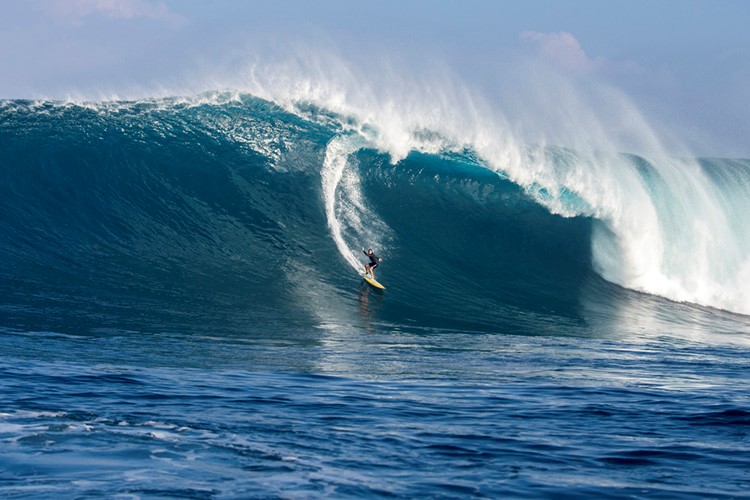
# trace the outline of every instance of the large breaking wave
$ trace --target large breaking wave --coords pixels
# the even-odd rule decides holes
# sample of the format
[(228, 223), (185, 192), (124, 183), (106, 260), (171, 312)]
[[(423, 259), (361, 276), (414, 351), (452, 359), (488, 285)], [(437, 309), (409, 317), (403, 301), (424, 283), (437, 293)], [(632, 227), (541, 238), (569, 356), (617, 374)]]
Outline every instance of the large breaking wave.
[[(574, 327), (590, 321), (592, 306), (620, 302), (629, 289), (750, 315), (750, 230), (744, 217), (750, 209), (750, 162), (743, 160), (677, 158), (666, 155), (649, 156), (517, 142), (512, 136), (454, 135), (450, 127), (384, 127), (384, 122), (303, 101), (277, 103), (246, 94), (218, 93), (191, 98), (89, 103), (6, 101), (0, 105), (0, 241), (5, 309), (12, 321), (22, 322), (20, 309), (37, 308), (52, 317), (99, 319), (102, 325), (127, 322), (154, 310), (182, 325), (222, 320), (223, 324), (313, 320), (322, 325), (368, 321), (534, 333), (558, 328), (562, 321)], [(385, 298), (361, 289), (355, 270), (363, 259), (358, 248), (372, 245), (385, 257), (379, 276), (389, 288)]]

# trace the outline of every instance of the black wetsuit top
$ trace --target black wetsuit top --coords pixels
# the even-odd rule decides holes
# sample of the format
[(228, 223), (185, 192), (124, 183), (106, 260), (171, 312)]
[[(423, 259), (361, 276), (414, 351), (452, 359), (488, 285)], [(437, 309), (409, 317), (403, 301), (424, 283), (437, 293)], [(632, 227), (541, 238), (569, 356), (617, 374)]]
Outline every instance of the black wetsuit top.
[(364, 251), (365, 255), (369, 258), (371, 262), (370, 263), (371, 268), (376, 268), (379, 264), (378, 259), (379, 259), (374, 253), (374, 251), (372, 254), (368, 254), (367, 251)]

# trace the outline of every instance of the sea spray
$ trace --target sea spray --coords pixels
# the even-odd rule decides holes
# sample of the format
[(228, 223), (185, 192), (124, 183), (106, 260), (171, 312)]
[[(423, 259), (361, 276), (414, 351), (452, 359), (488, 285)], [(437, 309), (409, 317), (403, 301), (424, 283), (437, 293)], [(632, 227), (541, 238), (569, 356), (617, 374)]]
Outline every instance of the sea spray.
[[(591, 243), (595, 269), (605, 278), (621, 286), (674, 299), (750, 314), (750, 303), (741, 277), (750, 266), (750, 248), (744, 226), (722, 203), (725, 192), (716, 190), (691, 154), (671, 132), (663, 130), (647, 118), (626, 95), (604, 82), (580, 81), (524, 62), (510, 79), (501, 76), (494, 95), (490, 86), (476, 87), (441, 67), (431, 75), (418, 76), (391, 68), (364, 68), (331, 54), (316, 54), (309, 60), (296, 59), (282, 63), (258, 63), (252, 67), (248, 90), (294, 109), (296, 103), (312, 103), (341, 116), (375, 148), (389, 153), (396, 164), (410, 152), (473, 151), (486, 167), (518, 183), (534, 199), (556, 213), (567, 217), (582, 216), (597, 219)], [(750, 198), (746, 184), (743, 191), (734, 193), (738, 200)], [(750, 175), (743, 164), (741, 178)]]
[[(384, 112), (385, 122), (374, 107), (350, 116), (303, 101), (291, 105), (303, 118), (281, 112), (280, 108), (247, 95), (233, 92), (186, 98), (107, 103), (5, 102), (2, 109), (6, 149), (11, 150), (33, 139), (37, 130), (53, 129), (72, 134), (81, 129), (89, 137), (110, 137), (111, 152), (84, 149), (69, 162), (99, 155), (131, 155), (146, 138), (154, 148), (147, 158), (126, 158), (129, 169), (112, 164), (114, 178), (143, 176), (152, 191), (162, 184), (179, 198), (169, 204), (171, 211), (187, 202), (201, 214), (206, 241), (218, 238), (205, 231), (217, 194), (206, 192), (207, 200), (192, 200), (210, 184), (199, 186), (186, 174), (207, 161), (195, 162), (188, 158), (175, 165), (173, 156), (223, 145), (207, 157), (209, 165), (218, 162), (230, 165), (251, 152), (259, 162), (289, 176), (258, 181), (237, 179), (249, 200), (241, 202), (235, 192), (228, 198), (252, 207), (265, 193), (262, 183), (291, 182), (296, 169), (317, 179), (318, 200), (305, 198), (304, 204), (320, 203), (327, 226), (319, 236), (294, 235), (295, 240), (326, 238), (352, 269), (358, 266), (356, 253), (361, 245), (379, 247), (388, 252), (408, 245), (392, 219), (387, 225), (361, 182), (375, 166), (360, 162), (362, 150), (387, 153), (396, 170), (402, 168), (411, 150), (434, 154), (468, 154), (476, 165), (497, 173), (498, 179), (514, 181), (531, 200), (564, 217), (591, 219), (592, 268), (603, 277), (622, 286), (670, 298), (743, 313), (750, 312), (746, 285), (750, 259), (750, 240), (744, 214), (750, 194), (750, 168), (745, 161), (681, 159), (656, 151), (649, 155), (623, 154), (604, 144), (601, 151), (519, 143), (512, 134), (492, 133), (505, 127), (471, 106), (463, 117), (457, 107), (454, 121), (440, 127), (454, 106), (467, 102), (469, 93), (453, 100), (446, 98), (420, 122), (418, 102), (400, 109), (392, 102)], [(5, 209), (7, 224), (24, 205), (24, 190), (38, 189), (10, 162), (6, 198), (17, 200)], [(25, 149), (14, 157), (33, 170), (66, 179), (64, 168), (83, 171), (90, 166), (54, 168)], [(275, 233), (283, 232), (285, 227), (271, 220), (280, 216), (271, 201), (260, 205)], [(133, 218), (172, 230), (173, 220), (159, 222), (157, 211)], [(130, 206), (136, 215), (142, 209), (118, 200), (119, 194), (107, 196), (108, 203)], [(355, 110), (357, 102), (343, 97), (337, 107)], [(49, 137), (44, 148), (63, 148), (64, 143)], [(88, 144), (83, 136), (71, 136), (66, 143)], [(16, 126), (18, 122), (35, 123), (34, 128)], [(164, 249), (188, 248), (184, 244), (168, 245)], [(24, 240), (15, 239), (7, 245), (14, 248)], [(147, 206), (164, 198), (151, 196)], [(220, 176), (212, 182), (220, 193)], [(237, 178), (237, 165), (227, 173)], [(255, 237), (263, 242), (269, 236), (261, 233)], [(168, 153), (164, 160), (157, 160), (160, 151)], [(200, 171), (207, 180), (216, 174)], [(220, 239), (226, 239), (227, 228), (222, 228)], [(33, 207), (34, 212), (43, 211), (44, 204)], [(181, 227), (192, 227), (194, 222), (184, 222)], [(18, 232), (18, 227), (11, 227), (7, 234)], [(20, 178), (24, 188), (13, 183)], [(299, 129), (310, 136), (299, 137)], [(465, 135), (458, 132), (466, 124)]]

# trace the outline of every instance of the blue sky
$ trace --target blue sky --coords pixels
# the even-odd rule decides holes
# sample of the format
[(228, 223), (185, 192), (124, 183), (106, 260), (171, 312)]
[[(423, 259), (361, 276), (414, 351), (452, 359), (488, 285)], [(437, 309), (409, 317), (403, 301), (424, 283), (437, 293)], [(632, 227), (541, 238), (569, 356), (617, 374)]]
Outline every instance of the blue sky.
[[(11, 0), (0, 5), (0, 98), (64, 98), (68, 96), (128, 96), (136, 88), (140, 94), (178, 92), (193, 88), (191, 81), (207, 82), (207, 73), (225, 74), (248, 51), (272, 52), (274, 44), (300, 43), (332, 47), (343, 57), (363, 66), (372, 57), (418, 62), (444, 60), (467, 81), (497, 78), (508, 59), (531, 58), (575, 79), (603, 81), (629, 95), (647, 115), (670, 126), (702, 155), (750, 156), (750, 29), (750, 1), (633, 1), (436, 1), (398, 0), (363, 1), (97, 0)], [(483, 71), (496, 65), (497, 72)]]

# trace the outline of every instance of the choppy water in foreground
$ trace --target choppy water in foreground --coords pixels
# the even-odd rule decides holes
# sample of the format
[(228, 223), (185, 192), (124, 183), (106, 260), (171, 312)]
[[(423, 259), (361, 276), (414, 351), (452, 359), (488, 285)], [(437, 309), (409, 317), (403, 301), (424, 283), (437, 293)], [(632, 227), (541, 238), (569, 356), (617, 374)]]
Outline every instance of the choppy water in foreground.
[[(125, 332), (79, 337), (40, 333), (5, 333), (0, 375), (3, 411), (0, 417), (0, 492), (4, 497), (110, 496), (132, 494), (143, 497), (174, 496), (194, 498), (345, 496), (536, 497), (745, 497), (750, 486), (750, 384), (745, 345), (712, 346), (668, 338), (622, 340), (399, 331), (373, 333), (320, 331), (300, 343), (285, 337), (253, 341)], [(199, 366), (225, 358), (228, 368)]]

